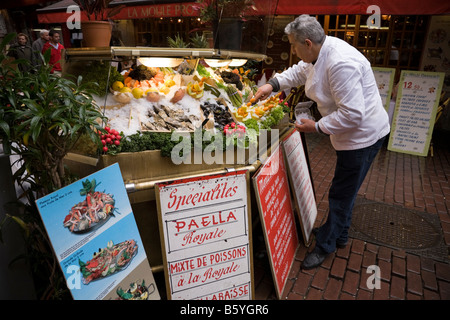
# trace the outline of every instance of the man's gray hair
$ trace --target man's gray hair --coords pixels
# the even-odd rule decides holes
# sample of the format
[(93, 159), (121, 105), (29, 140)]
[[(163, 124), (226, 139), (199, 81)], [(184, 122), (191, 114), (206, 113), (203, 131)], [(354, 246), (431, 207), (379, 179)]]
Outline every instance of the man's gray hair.
[(40, 36), (42, 36), (46, 33), (49, 33), (49, 30), (43, 29), (40, 31)]
[(289, 35), (292, 34), (297, 42), (302, 43), (307, 39), (311, 40), (313, 43), (320, 44), (324, 41), (325, 35), (324, 30), (320, 24), (315, 18), (305, 14), (298, 17), (293, 21), (288, 24), (285, 28), (285, 33)]

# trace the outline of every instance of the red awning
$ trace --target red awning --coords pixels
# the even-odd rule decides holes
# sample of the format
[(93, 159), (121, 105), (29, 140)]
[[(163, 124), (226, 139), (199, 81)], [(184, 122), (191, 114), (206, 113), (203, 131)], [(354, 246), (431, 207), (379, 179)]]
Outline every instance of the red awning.
[[(149, 18), (182, 17), (190, 17), (198, 15), (193, 7), (194, 2), (179, 2), (177, 3), (171, 3), (147, 5), (132, 5), (124, 8), (116, 15), (111, 19), (116, 20), (143, 19)], [(38, 11), (38, 23), (64, 23), (72, 16), (72, 12), (67, 13), (66, 10), (68, 6), (76, 4), (71, 0), (65, 0), (60, 2), (58, 6), (54, 6), (54, 8), (47, 7)], [(82, 11), (81, 16), (81, 21), (88, 21), (86, 16)]]
[(278, 0), (277, 13), (279, 15), (321, 14), (367, 14), (367, 8), (372, 5), (376, 5), (380, 8), (381, 14), (402, 15), (437, 15), (450, 13), (450, 1), (436, 0), (428, 0), (425, 2), (422, 0), (322, 0), (304, 1), (282, 0)]
[[(377, 5), (380, 9), (380, 14), (405, 15), (431, 15), (450, 14), (450, 1), (434, 0), (428, 0), (425, 2), (422, 0), (315, 0), (311, 1), (297, 0), (278, 0), (276, 15), (283, 15), (318, 14), (367, 14), (368, 7), (372, 5)], [(168, 2), (161, 4), (136, 5), (137, 2), (130, 4), (114, 17), (114, 20), (155, 18), (166, 17), (190, 17), (197, 16), (197, 12), (193, 9), (194, 2), (183, 2), (169, 3)], [(76, 4), (71, 0), (64, 0), (46, 8), (38, 10), (38, 19), (39, 23), (64, 23), (72, 14), (65, 11), (70, 4)], [(83, 13), (81, 16), (82, 21), (87, 20)], [(258, 0), (254, 1), (258, 4)]]

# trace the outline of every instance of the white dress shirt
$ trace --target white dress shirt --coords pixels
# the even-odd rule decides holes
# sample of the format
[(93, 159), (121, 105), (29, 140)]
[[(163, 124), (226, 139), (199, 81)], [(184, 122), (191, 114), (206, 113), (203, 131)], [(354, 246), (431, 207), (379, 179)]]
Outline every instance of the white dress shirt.
[(317, 59), (314, 64), (301, 61), (280, 74), (275, 75), (282, 91), (303, 84), (305, 85), (305, 92), (308, 97), (317, 103), (318, 109), (322, 117), (317, 124), (323, 132), (330, 135), (331, 143), (336, 150), (353, 150), (370, 146), (390, 132), (389, 120), (388, 115), (382, 104), (382, 102), (370, 63), (357, 49), (340, 39), (333, 37), (327, 36), (321, 48)]

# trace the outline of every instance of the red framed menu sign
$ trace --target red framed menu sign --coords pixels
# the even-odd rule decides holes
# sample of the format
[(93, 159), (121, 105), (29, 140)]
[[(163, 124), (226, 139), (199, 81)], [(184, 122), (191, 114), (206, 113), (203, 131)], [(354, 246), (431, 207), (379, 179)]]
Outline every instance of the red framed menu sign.
[(280, 299), (284, 289), (299, 243), (295, 219), (292, 206), (288, 180), (282, 152), (279, 146), (271, 155), (264, 164), (253, 177), (253, 182), (257, 195), (257, 200), (267, 248), (269, 253), (269, 258), (278, 298)]
[(309, 246), (311, 239), (311, 234), (317, 215), (317, 207), (312, 183), (309, 172), (305, 154), (300, 134), (297, 130), (293, 130), (283, 141), (283, 146), (286, 157), (287, 164), (291, 186), (293, 190), (295, 203), (300, 222), (305, 243), (305, 245)]
[(251, 215), (248, 192), (249, 182), (248, 171), (242, 170), (224, 174), (208, 175), (178, 180), (157, 184), (155, 188), (161, 237), (162, 248), (168, 298), (175, 300), (191, 299), (206, 300), (247, 300), (253, 297), (253, 283), (251, 233)]

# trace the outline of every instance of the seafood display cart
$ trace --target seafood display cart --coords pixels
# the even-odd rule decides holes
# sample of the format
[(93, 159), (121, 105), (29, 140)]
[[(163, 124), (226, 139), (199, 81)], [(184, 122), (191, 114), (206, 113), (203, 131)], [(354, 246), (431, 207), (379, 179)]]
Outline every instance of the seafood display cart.
[[(87, 152), (82, 146), (67, 155), (64, 163), (81, 178), (118, 162), (148, 259), (154, 273), (161, 274), (165, 267), (164, 238), (158, 217), (162, 214), (158, 204), (161, 186), (170, 181), (193, 181), (209, 176), (220, 175), (225, 176), (231, 172), (246, 172), (248, 179), (258, 170), (273, 148), (278, 146), (280, 141), (295, 129), (289, 122), (289, 111), (284, 108), (278, 94), (256, 103), (251, 99), (257, 87), (238, 66), (249, 59), (260, 61), (264, 59), (264, 55), (244, 52), (212, 49), (182, 48), (112, 47), (108, 48), (90, 48), (66, 49), (63, 74), (76, 75), (96, 72), (98, 64), (105, 65), (104, 74), (98, 74), (100, 87), (105, 93), (93, 96), (108, 120), (104, 127), (111, 133), (110, 137), (102, 137), (105, 148)], [(180, 158), (164, 154), (162, 150), (150, 150), (122, 151), (114, 146), (115, 141), (118, 147), (143, 134), (170, 133), (175, 131), (187, 139), (195, 138), (196, 132), (214, 132), (224, 139), (223, 145), (228, 144), (227, 152), (210, 151), (206, 148), (198, 150), (189, 146), (182, 151), (190, 150)], [(247, 183), (249, 219), (259, 221), (257, 202), (252, 184)], [(213, 141), (200, 134), (200, 143), (207, 144)], [(253, 263), (250, 258), (250, 268)]]

